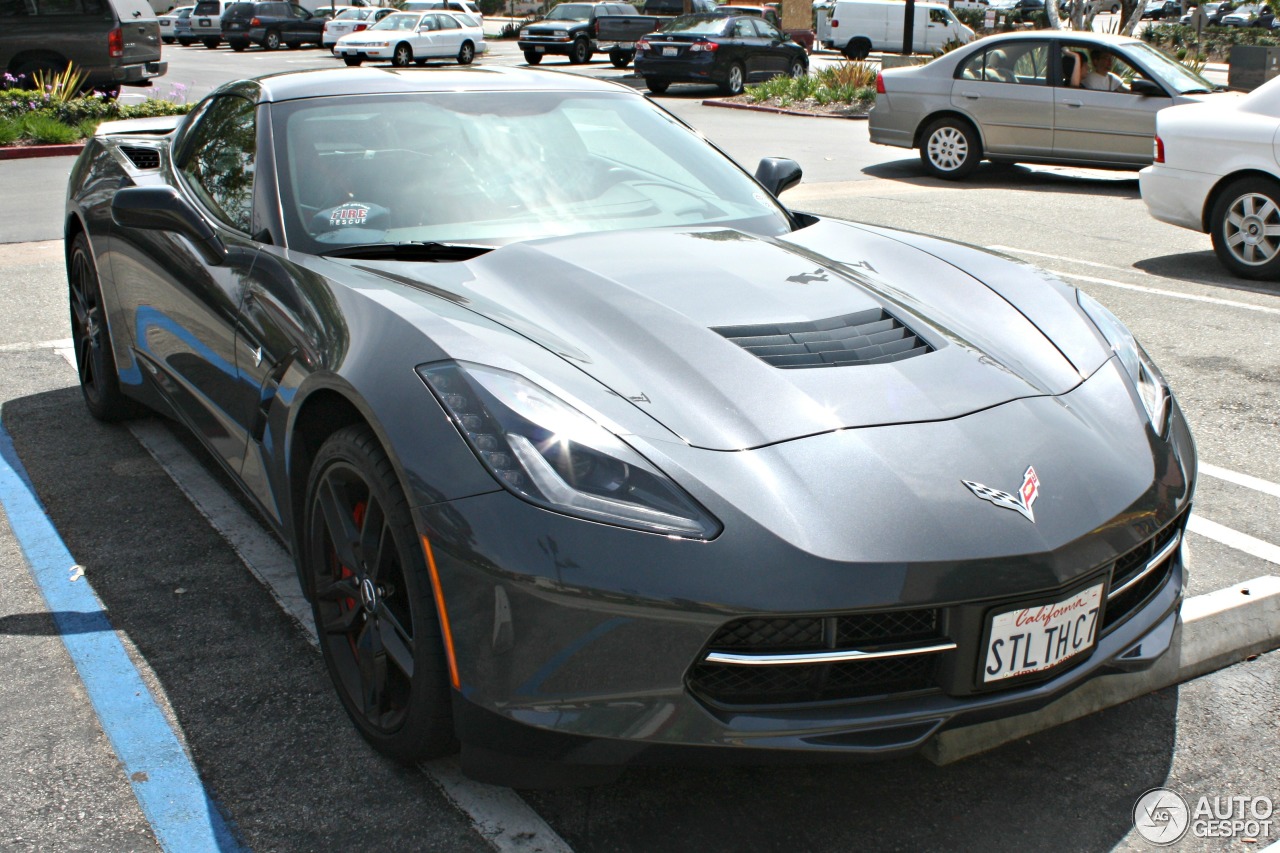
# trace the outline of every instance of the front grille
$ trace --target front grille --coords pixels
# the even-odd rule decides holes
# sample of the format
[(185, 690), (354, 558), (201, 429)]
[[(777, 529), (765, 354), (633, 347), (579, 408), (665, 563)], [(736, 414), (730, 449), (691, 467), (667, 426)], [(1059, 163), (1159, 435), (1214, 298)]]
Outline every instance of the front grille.
[[(897, 657), (809, 664), (736, 665), (701, 661), (692, 668), (689, 679), (691, 689), (714, 702), (731, 705), (789, 704), (827, 700), (854, 699), (935, 688), (938, 653)], [(780, 654), (848, 650), (866, 651), (904, 648), (939, 640), (939, 612), (936, 608), (873, 613), (786, 617), (748, 617), (725, 624), (713, 637), (705, 653)]]
[(936, 682), (937, 655), (916, 655), (907, 657), (811, 665), (765, 666), (741, 666), (701, 663), (692, 671), (691, 684), (695, 690), (713, 701), (728, 705), (757, 705), (790, 704), (830, 700), (855, 699), (910, 692), (934, 687)]
[(119, 149), (132, 163), (137, 169), (158, 169), (160, 165), (160, 153), (158, 149), (133, 146), (120, 146)]
[[(1156, 569), (1119, 595), (1107, 600), (1102, 626), (1103, 633), (1110, 630), (1143, 606), (1168, 580), (1173, 569), (1176, 550)], [(1112, 569), (1112, 577), (1109, 590), (1118, 590), (1144, 570), (1152, 557), (1168, 544), (1182, 531), (1185, 521), (1185, 515), (1168, 526), (1156, 536), (1117, 559)]]
[(807, 322), (718, 327), (713, 330), (772, 366), (787, 369), (880, 364), (899, 361), (934, 351), (933, 347), (882, 308), (874, 308), (846, 315)]

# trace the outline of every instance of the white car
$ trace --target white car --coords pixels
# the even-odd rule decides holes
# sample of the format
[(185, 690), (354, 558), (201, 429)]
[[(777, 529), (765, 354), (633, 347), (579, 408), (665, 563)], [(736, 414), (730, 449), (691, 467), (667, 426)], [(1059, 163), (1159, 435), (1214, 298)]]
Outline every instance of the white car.
[(1280, 279), (1280, 163), (1273, 143), (1280, 129), (1280, 78), (1276, 78), (1246, 96), (1224, 102), (1176, 106), (1157, 112), (1153, 164), (1139, 172), (1141, 195), (1151, 215), (1159, 220), (1210, 234), (1218, 259), (1236, 276), (1254, 279)]
[(400, 8), (404, 11), (414, 11), (418, 12), (444, 10), (470, 15), (478, 20), (483, 22), (483, 16), (477, 4), (471, 0), (404, 0), (400, 4)]
[[(177, 27), (180, 20), (186, 22), (194, 8), (194, 5), (173, 8), (158, 18), (161, 38), (165, 44), (173, 44), (177, 39)], [(188, 24), (184, 29), (190, 29)]]
[(400, 12), (389, 15), (368, 29), (346, 35), (339, 39), (333, 50), (334, 54), (343, 58), (347, 65), (357, 66), (366, 60), (390, 60), (395, 67), (405, 67), (412, 63), (424, 66), (429, 59), (451, 59), (462, 65), (470, 64), (476, 55), (484, 53), (487, 47), (479, 21), (468, 15), (445, 11), (427, 12)]
[(324, 24), (322, 35), (322, 46), (332, 48), (341, 37), (354, 32), (361, 32), (396, 11), (393, 7), (351, 7), (338, 13)]

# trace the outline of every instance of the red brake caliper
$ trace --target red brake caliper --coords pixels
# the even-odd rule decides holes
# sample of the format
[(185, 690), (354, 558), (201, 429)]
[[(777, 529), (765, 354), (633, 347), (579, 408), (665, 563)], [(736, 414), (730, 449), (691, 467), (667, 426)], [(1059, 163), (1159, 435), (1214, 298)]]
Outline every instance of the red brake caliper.
[[(353, 510), (353, 519), (358, 529), (362, 526), (366, 510), (366, 503), (362, 501), (356, 504)], [(348, 613), (361, 605), (354, 598), (348, 597), (343, 600), (343, 612)], [(348, 566), (340, 565), (340, 578), (345, 579), (355, 576), (353, 572)], [(349, 634), (348, 639), (352, 646), (352, 651), (358, 656), (354, 638)]]

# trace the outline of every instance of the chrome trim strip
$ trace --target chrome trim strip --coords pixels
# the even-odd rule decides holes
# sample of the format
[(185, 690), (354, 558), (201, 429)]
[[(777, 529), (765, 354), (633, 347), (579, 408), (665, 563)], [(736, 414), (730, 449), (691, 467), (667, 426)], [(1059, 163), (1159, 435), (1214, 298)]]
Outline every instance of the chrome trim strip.
[(822, 664), (901, 657), (950, 651), (958, 648), (955, 642), (946, 642), (933, 645), (886, 651), (835, 650), (809, 653), (748, 655), (714, 652), (708, 654), (704, 660), (705, 663), (751, 666), (791, 665), (808, 664)]
[(1111, 591), (1108, 595), (1108, 601), (1118, 597), (1152, 572), (1171, 556), (1181, 543), (1182, 533), (1180, 530), (1165, 546), (1150, 559), (1142, 571), (1121, 586)]

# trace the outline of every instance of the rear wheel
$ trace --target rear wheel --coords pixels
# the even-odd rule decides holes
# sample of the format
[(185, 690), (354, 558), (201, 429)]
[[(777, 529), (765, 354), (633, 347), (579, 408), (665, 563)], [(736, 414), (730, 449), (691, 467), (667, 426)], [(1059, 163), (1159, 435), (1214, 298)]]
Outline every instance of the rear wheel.
[(174, 44), (176, 39), (172, 37), (162, 37), (163, 44)]
[(438, 615), (423, 550), (391, 462), (372, 431), (362, 424), (338, 430), (320, 448), (308, 483), (305, 532), (301, 560), (302, 574), (311, 591), (314, 617), (326, 666), (345, 709), (361, 734), (379, 751), (398, 762), (413, 764), (454, 750), (450, 706), (450, 686)]
[(1223, 265), (1236, 276), (1253, 279), (1280, 279), (1280, 184), (1264, 177), (1238, 179), (1226, 187), (1216, 200), (1210, 216), (1212, 240), (1215, 252)]
[(262, 44), (262, 47), (267, 50), (276, 50), (280, 48), (281, 44), (281, 38), (279, 33), (273, 30), (269, 30), (265, 34)]
[(865, 38), (854, 38), (844, 48), (843, 53), (849, 60), (860, 61), (866, 59), (870, 52), (871, 48), (871, 44), (869, 40)]
[(541, 61), (543, 57), (543, 54), (533, 51), (524, 51), (524, 57), (527, 64), (534, 65), (538, 65)]
[(664, 93), (668, 90), (670, 84), (667, 80), (656, 78), (645, 78), (646, 87), (651, 93), (660, 95)]
[(177, 41), (179, 45), (184, 47), (188, 47), (194, 44), (194, 40), (189, 38), (178, 38)]
[(975, 170), (981, 160), (981, 145), (976, 131), (965, 120), (949, 117), (934, 121), (924, 132), (920, 148), (921, 160), (928, 171), (935, 176), (946, 179), (957, 179), (967, 176)]
[(569, 58), (571, 64), (585, 64), (589, 62), (593, 53), (589, 41), (584, 38), (578, 38), (572, 46)]
[(207, 49), (214, 49), (218, 48), (221, 42), (221, 39), (217, 37), (210, 37), (202, 39), (202, 42)]
[(396, 46), (393, 53), (392, 60), (392, 66), (403, 68), (408, 66), (414, 61), (412, 48), (408, 43), (402, 42)]
[(343, 58), (345, 65), (353, 67), (360, 66), (363, 60), (358, 56), (348, 55), (344, 55)]
[(228, 44), (231, 49), (236, 52), (242, 52), (247, 49), (249, 43), (241, 41), (230, 41)]
[(725, 82), (719, 84), (722, 91), (729, 95), (737, 95), (742, 93), (745, 83), (745, 72), (743, 66), (739, 63), (735, 62), (730, 65)]
[(458, 65), (470, 65), (473, 61), (475, 57), (475, 48), (473, 43), (469, 41), (465, 41), (460, 48), (457, 58)]
[(100, 286), (87, 237), (81, 232), (73, 239), (68, 258), (68, 274), (71, 330), (81, 388), (86, 405), (93, 417), (104, 422), (111, 422), (138, 415), (140, 406), (121, 392)]
[(614, 67), (619, 69), (627, 67), (634, 58), (634, 51), (615, 49), (610, 51), (609, 58), (611, 63)]

